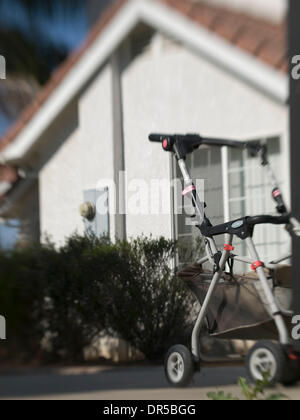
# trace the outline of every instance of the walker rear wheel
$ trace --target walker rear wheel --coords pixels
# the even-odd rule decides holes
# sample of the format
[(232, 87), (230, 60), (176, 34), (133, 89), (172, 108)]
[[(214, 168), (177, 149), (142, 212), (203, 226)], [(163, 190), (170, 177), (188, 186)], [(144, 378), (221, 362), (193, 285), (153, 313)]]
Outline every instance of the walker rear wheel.
[(174, 345), (168, 352), (165, 359), (165, 371), (166, 377), (168, 381), (172, 386), (177, 387), (185, 387), (189, 385), (192, 380), (194, 373), (195, 368), (193, 358), (191, 352), (185, 346), (181, 345)]
[(249, 377), (254, 382), (258, 380), (263, 380), (263, 374), (268, 372), (269, 376), (268, 379), (271, 387), (272, 386), (283, 381), (286, 370), (288, 368), (287, 363), (285, 352), (282, 346), (278, 343), (273, 342), (269, 341), (260, 341), (250, 350), (247, 356), (246, 361), (246, 366)]
[(284, 373), (282, 378), (281, 383), (286, 386), (292, 386), (296, 384), (300, 381), (300, 359), (299, 354), (295, 352), (292, 350), (288, 351), (288, 349), (286, 349), (287, 364), (286, 369)]

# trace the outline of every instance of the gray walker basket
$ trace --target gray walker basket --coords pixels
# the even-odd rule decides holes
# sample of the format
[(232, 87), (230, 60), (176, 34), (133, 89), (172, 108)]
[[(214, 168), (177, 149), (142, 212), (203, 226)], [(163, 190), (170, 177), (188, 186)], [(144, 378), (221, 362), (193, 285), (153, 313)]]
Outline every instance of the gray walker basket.
[[(300, 380), (300, 358), (293, 348), (290, 336), (292, 294), (290, 268), (279, 263), (292, 258), (290, 254), (270, 263), (261, 261), (253, 240), (255, 225), (268, 223), (279, 225), (285, 225), (290, 234), (300, 236), (300, 224), (288, 211), (274, 175), (269, 164), (266, 145), (259, 142), (245, 142), (217, 139), (207, 139), (195, 134), (179, 135), (151, 134), (148, 140), (161, 143), (164, 151), (174, 153), (181, 171), (185, 185), (182, 195), (189, 196), (195, 209), (196, 225), (205, 241), (205, 256), (197, 263), (182, 271), (179, 275), (187, 284), (199, 301), (201, 308), (194, 327), (191, 340), (191, 350), (182, 345), (173, 346), (167, 353), (165, 361), (165, 373), (170, 384), (174, 386), (185, 386), (189, 384), (195, 371), (200, 369), (201, 362), (205, 359), (201, 351), (200, 338), (201, 332), (205, 326), (212, 337), (226, 339), (259, 340), (247, 354), (246, 365), (251, 380), (261, 380), (267, 372), (271, 384), (278, 383), (291, 384)], [(268, 169), (273, 186), (272, 195), (277, 204), (278, 215), (274, 216), (269, 215), (249, 216), (215, 226), (212, 225), (204, 210), (205, 206), (199, 199), (193, 182), (185, 163), (186, 155), (203, 145), (222, 146), (248, 149), (252, 156), (260, 156), (262, 164)], [(226, 273), (225, 268), (232, 265), (236, 260), (251, 266), (252, 273), (242, 276), (236, 276), (231, 273)], [(249, 257), (240, 257), (232, 253), (234, 249), (232, 244), (234, 236), (246, 242)], [(224, 249), (218, 251), (214, 237), (219, 235), (225, 235)], [(209, 263), (212, 267), (211, 271), (203, 271), (203, 265)]]
[[(206, 327), (210, 335), (217, 338), (233, 340), (278, 340), (278, 334), (269, 305), (257, 275), (253, 272), (243, 275), (234, 275), (229, 273), (225, 273), (220, 280), (211, 299), (206, 315)], [(287, 265), (282, 265), (273, 270), (265, 270), (269, 283), (285, 321), (289, 327), (293, 315), (292, 306), (291, 266)], [(210, 286), (213, 273), (208, 271), (203, 270), (202, 264), (195, 264), (188, 267), (179, 273), (179, 277), (184, 281), (194, 294), (200, 303), (202, 306)]]

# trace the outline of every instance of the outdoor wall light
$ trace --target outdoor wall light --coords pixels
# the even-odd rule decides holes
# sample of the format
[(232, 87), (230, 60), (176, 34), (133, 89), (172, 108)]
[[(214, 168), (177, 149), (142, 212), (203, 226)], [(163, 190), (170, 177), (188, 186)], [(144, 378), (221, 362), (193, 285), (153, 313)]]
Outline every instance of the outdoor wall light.
[(91, 221), (95, 218), (96, 214), (96, 208), (94, 204), (90, 202), (86, 202), (82, 204), (81, 205), (79, 210), (81, 216), (89, 221)]

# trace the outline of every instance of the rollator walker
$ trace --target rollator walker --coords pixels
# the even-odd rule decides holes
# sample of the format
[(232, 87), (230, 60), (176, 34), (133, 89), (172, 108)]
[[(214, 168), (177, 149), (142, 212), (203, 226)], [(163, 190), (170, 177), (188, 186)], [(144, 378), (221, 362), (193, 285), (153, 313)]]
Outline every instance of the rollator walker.
[[(300, 358), (293, 346), (290, 331), (292, 317), (291, 302), (290, 266), (283, 266), (289, 273), (287, 282), (284, 276), (275, 274), (281, 271), (283, 261), (291, 259), (292, 255), (287, 255), (270, 263), (262, 262), (253, 241), (254, 226), (261, 224), (285, 225), (290, 235), (300, 235), (300, 224), (288, 211), (275, 176), (268, 161), (267, 146), (261, 142), (255, 141), (246, 142), (208, 138), (204, 138), (196, 134), (178, 135), (150, 134), (149, 141), (161, 143), (164, 151), (174, 153), (184, 181), (183, 196), (189, 196), (195, 211), (195, 225), (199, 230), (205, 241), (205, 256), (194, 265), (184, 270), (179, 275), (188, 285), (199, 300), (201, 309), (193, 329), (191, 340), (191, 351), (183, 345), (175, 345), (168, 351), (165, 361), (165, 373), (170, 384), (177, 387), (187, 386), (191, 381), (196, 370), (200, 370), (201, 362), (208, 361), (201, 352), (200, 339), (201, 331), (206, 328), (211, 336), (227, 339), (255, 340), (256, 344), (249, 350), (245, 361), (248, 374), (253, 381), (260, 380), (267, 374), (271, 385), (280, 382), (289, 386), (300, 379)], [(247, 149), (252, 157), (259, 156), (263, 166), (267, 168), (273, 185), (272, 196), (276, 203), (278, 216), (264, 215), (242, 217), (236, 220), (213, 226), (205, 212), (206, 205), (200, 201), (194, 184), (186, 165), (186, 156), (203, 145)], [(227, 266), (232, 268), (234, 261), (242, 262), (251, 266), (253, 275), (239, 277), (225, 271)], [(250, 257), (240, 257), (234, 254), (233, 240), (235, 236), (245, 242)], [(215, 239), (217, 235), (225, 235), (225, 243), (222, 252), (217, 249)], [(202, 265), (210, 262), (213, 268), (211, 272), (204, 272)], [(289, 301), (286, 305), (281, 303)]]

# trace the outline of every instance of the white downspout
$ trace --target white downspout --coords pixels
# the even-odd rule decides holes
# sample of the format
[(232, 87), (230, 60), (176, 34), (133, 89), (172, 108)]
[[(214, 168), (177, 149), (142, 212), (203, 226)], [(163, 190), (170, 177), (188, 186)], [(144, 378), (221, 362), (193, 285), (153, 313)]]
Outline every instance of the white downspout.
[(229, 200), (230, 196), (229, 191), (229, 180), (228, 173), (229, 163), (228, 148), (227, 146), (223, 146), (221, 150), (222, 171), (223, 189), (223, 201), (224, 221), (226, 222), (230, 221), (230, 209)]

